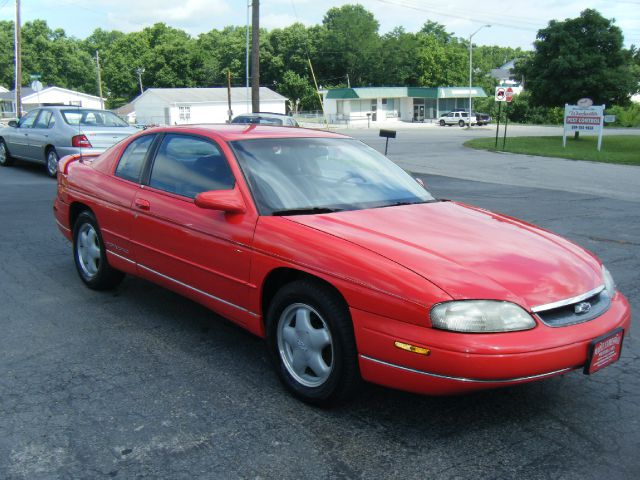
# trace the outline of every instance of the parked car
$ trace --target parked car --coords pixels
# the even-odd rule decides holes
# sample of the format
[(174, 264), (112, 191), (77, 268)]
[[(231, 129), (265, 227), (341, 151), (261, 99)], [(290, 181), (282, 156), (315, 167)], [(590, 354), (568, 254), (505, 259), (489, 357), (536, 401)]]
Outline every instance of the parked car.
[(72, 243), (73, 258), (81, 281), (93, 290), (114, 288), (126, 274), (143, 277), (203, 304), (265, 340), (276, 371), (288, 390), (306, 402), (329, 405), (357, 393), (360, 379), (421, 394), (451, 394), (530, 382), (580, 369), (589, 375), (617, 360), (631, 321), (629, 302), (616, 289), (612, 276), (596, 257), (570, 241), (521, 221), (456, 202), (437, 199), (393, 162), (359, 141), (331, 132), (277, 127), (230, 125), (160, 127), (140, 132), (95, 158), (72, 156), (61, 161), (54, 212), (59, 229)]
[(287, 115), (272, 113), (254, 113), (250, 114), (245, 114), (239, 115), (232, 119), (231, 124), (254, 124), (280, 126), (299, 127), (298, 122), (292, 117)]
[[(444, 126), (458, 125), (462, 127), (469, 124), (469, 115), (468, 111), (460, 110), (455, 110), (440, 117), (439, 122), (440, 126)], [(491, 117), (487, 114), (474, 112), (471, 118), (471, 124), (481, 126), (487, 125), (491, 121)]]
[(0, 166), (10, 166), (15, 158), (44, 164), (50, 177), (56, 177), (59, 159), (63, 156), (78, 153), (100, 153), (124, 138), (138, 131), (109, 111), (66, 106), (49, 106), (31, 110), (18, 121), (9, 122), (9, 126), (0, 130)]

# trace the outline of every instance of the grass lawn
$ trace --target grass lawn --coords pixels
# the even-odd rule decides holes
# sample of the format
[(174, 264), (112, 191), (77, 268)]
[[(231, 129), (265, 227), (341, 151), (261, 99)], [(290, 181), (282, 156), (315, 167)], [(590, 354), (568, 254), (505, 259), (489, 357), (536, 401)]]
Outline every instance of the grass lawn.
[[(576, 141), (573, 137), (567, 138), (567, 146), (563, 149), (561, 136), (529, 137), (507, 137), (505, 151), (512, 153), (592, 161), (632, 165), (640, 165), (640, 135), (630, 135), (628, 136), (604, 136), (602, 142), (602, 150), (597, 152), (597, 136), (584, 136)], [(494, 148), (495, 138), (485, 138), (469, 140), (464, 145), (468, 147), (493, 151), (502, 151), (502, 135), (498, 142), (498, 149)]]

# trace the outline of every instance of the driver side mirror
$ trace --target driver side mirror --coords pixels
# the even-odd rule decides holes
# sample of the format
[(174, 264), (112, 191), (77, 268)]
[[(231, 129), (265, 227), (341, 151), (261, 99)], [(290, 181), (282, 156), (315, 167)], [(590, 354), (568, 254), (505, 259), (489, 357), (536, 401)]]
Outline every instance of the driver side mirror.
[(226, 213), (235, 214), (243, 213), (247, 210), (241, 194), (237, 187), (231, 190), (217, 190), (201, 192), (195, 198), (195, 205), (201, 208), (222, 211)]
[(8, 122), (8, 126), (10, 127), (17, 128), (18, 124), (19, 123), (15, 120), (11, 120)]

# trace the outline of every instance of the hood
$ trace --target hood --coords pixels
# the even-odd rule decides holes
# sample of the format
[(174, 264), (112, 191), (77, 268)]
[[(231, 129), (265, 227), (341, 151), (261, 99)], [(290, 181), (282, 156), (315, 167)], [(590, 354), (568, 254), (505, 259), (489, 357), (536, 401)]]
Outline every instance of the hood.
[(556, 235), (529, 224), (501, 215), (453, 202), (430, 203), (344, 212), (322, 215), (290, 216), (289, 220), (327, 233), (373, 251), (415, 272), (435, 284), (456, 299), (493, 299), (511, 301), (529, 308), (577, 296), (602, 285), (601, 266), (593, 256), (578, 246)]

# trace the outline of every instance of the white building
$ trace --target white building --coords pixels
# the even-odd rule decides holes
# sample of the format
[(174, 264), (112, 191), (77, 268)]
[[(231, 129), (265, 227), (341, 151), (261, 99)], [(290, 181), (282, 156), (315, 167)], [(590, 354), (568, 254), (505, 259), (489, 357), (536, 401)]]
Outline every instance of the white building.
[(456, 109), (468, 109), (469, 103), (469, 98), (483, 98), (487, 96), (481, 87), (444, 87), (365, 87), (363, 88), (343, 88), (331, 89), (323, 91), (324, 110), (329, 122), (333, 123), (367, 121), (391, 121), (422, 122), (435, 119)]
[[(21, 90), (22, 100), (22, 110), (28, 111), (39, 106), (56, 105), (69, 105), (99, 109), (103, 108), (103, 103), (99, 97), (55, 86), (48, 86), (37, 92), (30, 88), (24, 86)], [(0, 111), (15, 115), (15, 91), (9, 92), (0, 92)]]
[[(133, 101), (135, 113), (136, 123), (166, 125), (202, 123), (225, 123), (228, 119), (228, 105), (227, 88), (150, 88)], [(285, 113), (287, 98), (265, 87), (260, 87), (260, 112)], [(231, 87), (231, 104), (232, 116), (251, 112), (251, 97), (250, 90), (244, 87)]]

